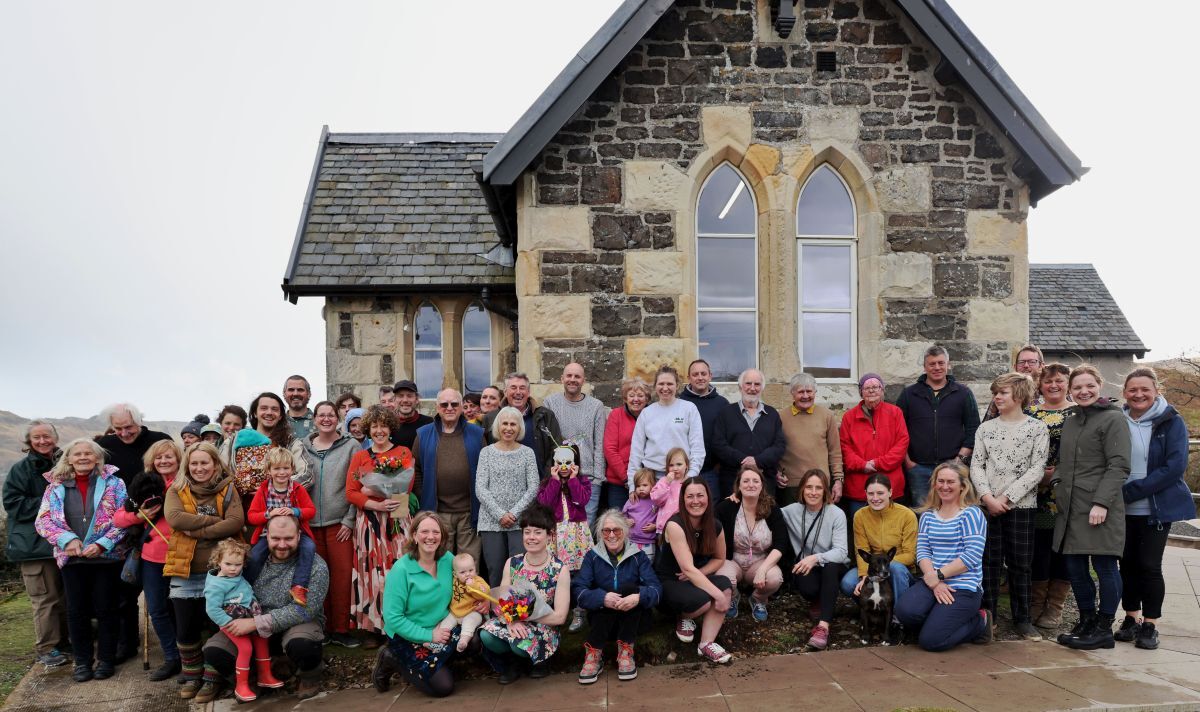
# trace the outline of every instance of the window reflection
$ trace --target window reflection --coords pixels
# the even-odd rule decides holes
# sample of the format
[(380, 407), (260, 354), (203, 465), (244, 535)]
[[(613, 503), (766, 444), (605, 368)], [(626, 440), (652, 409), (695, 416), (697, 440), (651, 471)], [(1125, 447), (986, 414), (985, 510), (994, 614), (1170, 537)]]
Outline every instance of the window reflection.
[(850, 309), (851, 279), (850, 246), (813, 245), (809, 244), (802, 247), (803, 252), (801, 261), (803, 294), (802, 303), (805, 309)]
[(434, 398), (442, 386), (443, 378), (442, 351), (442, 320), (440, 314), (433, 305), (426, 303), (418, 309), (415, 321), (414, 338), (414, 372), (416, 385), (423, 398)]
[(463, 319), (463, 379), (464, 389), (469, 392), (478, 392), (491, 383), (491, 358), (490, 319), (487, 312), (478, 304), (473, 304), (465, 311)]
[(803, 357), (804, 371), (817, 377), (828, 378), (849, 378), (851, 374), (851, 315), (847, 313), (805, 313), (803, 317)]
[(810, 177), (804, 187), (798, 202), (797, 211), (797, 234), (819, 236), (855, 236), (855, 217), (853, 203), (844, 184), (831, 168), (826, 164), (817, 169)]
[(697, 211), (697, 303), (700, 356), (711, 363), (714, 381), (734, 381), (742, 369), (757, 366), (757, 214), (752, 192), (742, 176), (729, 163), (723, 163), (707, 179), (698, 198)]
[(756, 293), (755, 274), (755, 240), (743, 238), (701, 238), (697, 293), (700, 308), (743, 308), (754, 309)]
[(756, 219), (754, 203), (749, 188), (738, 173), (727, 162), (716, 169), (706, 182), (698, 201), (697, 216), (697, 234), (731, 235), (754, 235), (756, 231)]
[(712, 369), (712, 380), (723, 382), (735, 381), (742, 370), (756, 365), (755, 351), (756, 345), (756, 315), (752, 312), (700, 312), (699, 317), (699, 356), (709, 362)]

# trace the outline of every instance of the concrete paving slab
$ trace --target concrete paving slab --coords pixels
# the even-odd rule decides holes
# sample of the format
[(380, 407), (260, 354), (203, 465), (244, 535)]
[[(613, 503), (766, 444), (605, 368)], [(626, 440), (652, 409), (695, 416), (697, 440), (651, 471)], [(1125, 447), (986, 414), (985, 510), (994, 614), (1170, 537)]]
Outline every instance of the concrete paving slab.
[(1151, 675), (1121, 668), (1096, 666), (1079, 668), (1034, 670), (1030, 673), (1058, 687), (1090, 700), (1097, 705), (1130, 705), (1189, 704), (1200, 710), (1200, 693)]
[(719, 668), (713, 676), (722, 692), (727, 696), (755, 692), (762, 692), (833, 684), (833, 678), (815, 662), (818, 655), (784, 655), (746, 661), (739, 665)]
[(803, 685), (804, 680), (797, 680), (803, 687), (799, 689), (783, 689), (727, 695), (725, 699), (731, 712), (778, 712), (782, 710), (810, 710), (814, 712), (862, 712), (863, 708), (856, 703), (851, 696), (838, 685), (832, 682)]
[(636, 704), (652, 700), (711, 698), (718, 697), (722, 694), (713, 666), (705, 664), (689, 664), (670, 666), (644, 666), (639, 668), (637, 680), (622, 682), (616, 678), (615, 671), (610, 671), (606, 678), (596, 683), (607, 682), (608, 704), (618, 709), (627, 704)]
[(1045, 710), (1077, 709), (1090, 707), (1090, 701), (1026, 672), (1014, 670), (1010, 672), (954, 674), (929, 677), (925, 681), (932, 686), (968, 705), (979, 712), (1041, 712)]
[(997, 673), (1013, 671), (1014, 667), (988, 654), (987, 646), (967, 645), (961, 646), (950, 653), (930, 653), (916, 646), (907, 645), (872, 649), (875, 655), (912, 675), (923, 679), (938, 675), (962, 673)]
[(1051, 642), (1031, 643), (1013, 641), (995, 643), (981, 648), (983, 653), (1017, 669), (1026, 670), (1045, 668), (1062, 668), (1096, 665), (1095, 661), (1084, 652), (1075, 650)]

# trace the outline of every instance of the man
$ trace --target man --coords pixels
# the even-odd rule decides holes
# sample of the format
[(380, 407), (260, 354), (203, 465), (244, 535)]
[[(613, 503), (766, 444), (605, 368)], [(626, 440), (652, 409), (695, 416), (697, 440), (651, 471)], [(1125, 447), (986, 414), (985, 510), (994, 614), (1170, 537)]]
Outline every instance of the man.
[(728, 405), (719, 412), (714, 422), (713, 445), (716, 449), (719, 466), (719, 498), (726, 498), (733, 492), (738, 474), (744, 466), (754, 465), (762, 474), (762, 481), (767, 492), (774, 495), (776, 488), (776, 474), (779, 463), (784, 454), (786, 446), (780, 415), (777, 410), (760, 401), (765, 379), (763, 373), (756, 369), (747, 369), (739, 375), (738, 384), (741, 395), (738, 402)]
[[(268, 518), (265, 534), (271, 554), (253, 584), (254, 594), (262, 612), (250, 618), (235, 619), (206, 642), (203, 649), (205, 664), (202, 686), (193, 701), (202, 704), (212, 700), (217, 695), (220, 678), (228, 679), (234, 673), (237, 650), (226, 634), (245, 635), (256, 631), (263, 635), (268, 635), (272, 651), (280, 651), (288, 657), (297, 676), (296, 696), (300, 699), (312, 698), (320, 691), (323, 668), (322, 649), (324, 619), (323, 605), (328, 589), (328, 567), (318, 554), (313, 557), (306, 604), (302, 606), (293, 601), (290, 589), (297, 563), (300, 532), (298, 521), (289, 515)], [(255, 662), (260, 669), (270, 669), (271, 662), (259, 660)]]
[[(1014, 360), (1013, 371), (1028, 375), (1034, 380), (1035, 391), (1031, 405), (1038, 404), (1042, 401), (1040, 394), (1040, 373), (1045, 360), (1040, 348), (1031, 343), (1021, 346)], [(982, 420), (986, 422), (998, 416), (998, 411), (994, 401), (989, 401), (985, 415)]]
[(785, 451), (780, 463), (780, 470), (777, 480), (779, 487), (777, 499), (781, 507), (799, 501), (799, 479), (808, 470), (818, 468), (829, 474), (832, 480), (831, 492), (833, 501), (838, 503), (843, 492), (844, 474), (839, 435), (839, 419), (829, 408), (816, 404), (816, 380), (811, 374), (801, 373), (794, 376), (789, 384), (793, 404), (780, 415), (785, 439)]
[(295, 437), (302, 440), (306, 438), (312, 431), (314, 427), (314, 419), (313, 412), (307, 407), (311, 397), (311, 389), (308, 380), (300, 375), (292, 375), (286, 380), (284, 388), (284, 399), (288, 406), (288, 421)]
[(561, 378), (563, 393), (550, 394), (542, 404), (553, 413), (567, 439), (578, 448), (581, 474), (592, 482), (591, 497), (585, 508), (589, 523), (594, 523), (600, 501), (600, 492), (605, 481), (605, 459), (603, 449), (604, 430), (607, 422), (608, 410), (599, 400), (583, 392), (585, 381), (585, 370), (581, 364), (572, 361), (564, 368)]
[(445, 389), (438, 394), (436, 403), (438, 418), (418, 429), (413, 446), (414, 478), (413, 490), (420, 503), (420, 509), (437, 512), (449, 530), (448, 548), (456, 554), (469, 552), (477, 563), (481, 561), (481, 541), (476, 529), (479, 505), (475, 492), (475, 483), (479, 454), (483, 446), (483, 430), (478, 426), (467, 422), (462, 417), (462, 396), (455, 389)]
[(719, 464), (713, 439), (715, 421), (718, 415), (729, 403), (711, 384), (711, 368), (707, 361), (698, 358), (688, 366), (688, 382), (679, 397), (693, 403), (699, 412), (704, 435), (706, 457), (700, 468), (700, 475), (707, 481), (711, 492), (719, 492)]
[[(138, 408), (128, 403), (119, 403), (108, 406), (101, 413), (101, 420), (111, 428), (114, 433), (99, 438), (97, 442), (107, 453), (107, 463), (119, 468), (117, 474), (128, 487), (133, 477), (144, 469), (143, 456), (154, 442), (172, 439), (165, 433), (151, 430), (143, 424), (143, 416)], [(139, 639), (139, 596), (142, 588), (122, 582), (119, 586), (118, 614), (120, 618), (120, 630), (116, 659), (118, 663), (137, 655)]]
[(499, 409), (503, 395), (499, 388), (489, 385), (482, 390), (480, 394), (480, 405), (481, 417), (486, 415)]
[[(522, 444), (530, 447), (534, 452), (539, 474), (543, 479), (548, 475), (547, 464), (552, 458), (554, 448), (563, 440), (556, 415), (543, 406), (538, 406), (530, 396), (529, 379), (524, 373), (517, 372), (507, 375), (504, 381), (505, 389), (502, 404), (514, 407), (524, 415), (525, 427), (525, 435)], [(492, 425), (499, 410), (488, 413), (485, 417), (483, 425), (486, 442), (490, 444), (495, 441), (492, 435)]]
[(975, 397), (969, 388), (956, 382), (950, 371), (948, 352), (939, 344), (926, 349), (923, 359), (924, 374), (913, 384), (904, 389), (896, 403), (903, 413), (910, 441), (905, 463), (910, 501), (915, 506), (922, 506), (929, 491), (929, 481), (934, 467), (941, 462), (969, 457), (974, 446), (975, 433), (980, 423), (979, 412)]
[(378, 390), (379, 404), (391, 410), (395, 410), (395, 400), (393, 386), (389, 385), (383, 385)]
[(420, 399), (416, 384), (410, 380), (401, 380), (393, 387), (395, 409), (399, 425), (391, 433), (391, 440), (394, 445), (401, 445), (412, 450), (417, 430), (421, 427), (433, 422), (433, 418), (419, 412), (418, 408)]

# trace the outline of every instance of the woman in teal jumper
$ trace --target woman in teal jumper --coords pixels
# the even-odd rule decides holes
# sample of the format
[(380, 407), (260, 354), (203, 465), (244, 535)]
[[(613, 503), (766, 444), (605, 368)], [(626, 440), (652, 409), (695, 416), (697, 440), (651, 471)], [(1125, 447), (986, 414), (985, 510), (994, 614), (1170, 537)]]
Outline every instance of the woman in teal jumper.
[(452, 594), (453, 572), (452, 565), (453, 555), (447, 551), (449, 535), (445, 524), (434, 512), (424, 511), (415, 514), (410, 526), (410, 538), (406, 545), (405, 554), (398, 559), (387, 574), (384, 588), (382, 612), (388, 643), (379, 650), (371, 679), (379, 693), (389, 690), (391, 676), (398, 671), (409, 684), (430, 696), (443, 697), (453, 693), (454, 683), (448, 661), (455, 651), (454, 641), (459, 630), (449, 631), (437, 626), (448, 614)]

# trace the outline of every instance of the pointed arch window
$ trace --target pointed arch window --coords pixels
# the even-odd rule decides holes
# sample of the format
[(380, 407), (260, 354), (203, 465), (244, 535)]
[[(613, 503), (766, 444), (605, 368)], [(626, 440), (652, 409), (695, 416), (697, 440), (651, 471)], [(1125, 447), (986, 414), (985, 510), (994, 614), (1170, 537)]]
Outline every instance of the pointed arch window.
[(442, 388), (443, 378), (442, 317), (436, 307), (429, 303), (424, 303), (417, 310), (415, 322), (414, 345), (414, 366), (415, 382), (422, 397), (427, 399), (434, 398)]
[(728, 163), (723, 163), (708, 177), (699, 194), (696, 213), (697, 259), (697, 315), (699, 356), (711, 364), (713, 381), (734, 381), (744, 368), (757, 367), (758, 347), (757, 308), (757, 210), (752, 192), (744, 177)]
[(486, 310), (477, 303), (471, 305), (465, 312), (462, 320), (463, 370), (464, 391), (478, 393), (492, 383), (491, 352), (491, 320)]
[(798, 350), (802, 370), (819, 379), (846, 380), (855, 378), (857, 350), (857, 221), (853, 199), (842, 177), (829, 164), (822, 164), (808, 179), (801, 191), (796, 210), (797, 272), (799, 301)]

